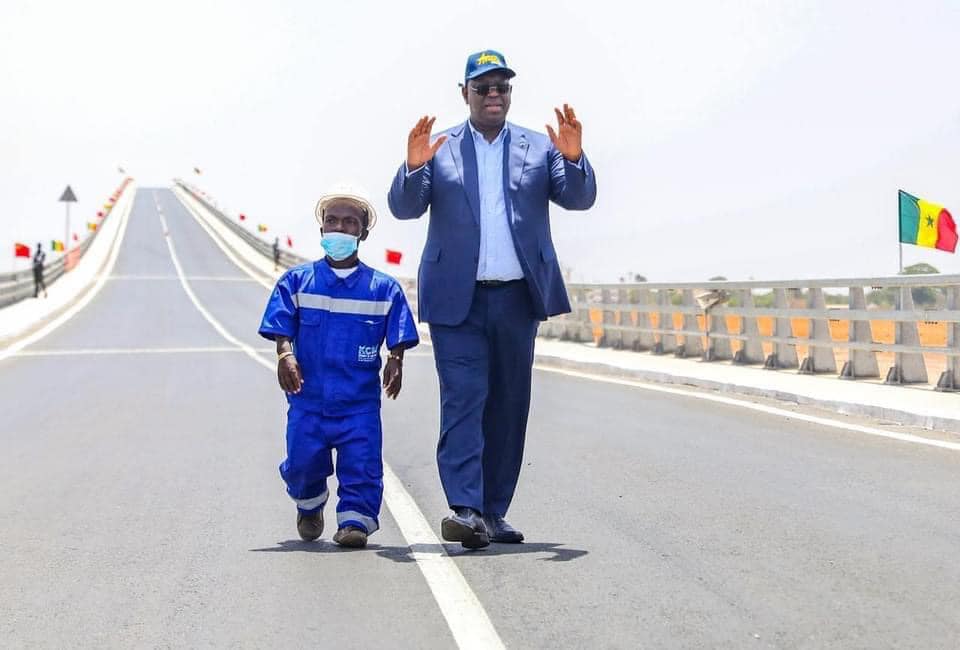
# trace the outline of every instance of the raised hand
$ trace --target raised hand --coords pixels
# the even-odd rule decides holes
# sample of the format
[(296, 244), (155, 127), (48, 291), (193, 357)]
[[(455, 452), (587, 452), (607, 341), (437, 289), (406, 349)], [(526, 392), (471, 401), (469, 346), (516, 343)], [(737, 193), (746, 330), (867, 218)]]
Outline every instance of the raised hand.
[(430, 142), (432, 128), (436, 118), (434, 117), (423, 116), (409, 133), (408, 138), (407, 165), (408, 171), (413, 171), (431, 160), (447, 138), (441, 135), (434, 143)]
[(550, 125), (546, 125), (546, 129), (555, 148), (568, 160), (576, 163), (582, 155), (582, 125), (577, 119), (573, 108), (567, 104), (563, 104), (563, 113), (555, 107), (555, 111), (558, 123), (558, 127), (556, 133)]

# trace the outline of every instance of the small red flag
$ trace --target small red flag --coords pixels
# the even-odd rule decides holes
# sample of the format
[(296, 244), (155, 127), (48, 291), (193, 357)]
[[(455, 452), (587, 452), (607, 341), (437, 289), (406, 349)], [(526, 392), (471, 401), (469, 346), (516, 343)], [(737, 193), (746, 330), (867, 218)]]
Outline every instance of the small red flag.
[(292, 239), (288, 234), (287, 239), (287, 246), (290, 248), (292, 248), (293, 244)]
[(102, 211), (98, 211), (97, 213), (97, 217), (99, 218), (103, 218), (104, 217), (104, 213)]
[(386, 262), (390, 264), (395, 264), (399, 265), (401, 262), (402, 252), (388, 249), (386, 251)]
[(73, 233), (72, 236), (73, 241), (78, 241), (78, 235), (75, 233)]
[(15, 257), (20, 257), (31, 258), (31, 252), (30, 247), (26, 245), (21, 243), (15, 243)]
[(242, 213), (241, 213), (237, 216), (239, 216), (239, 220), (242, 221), (246, 220), (246, 215)]

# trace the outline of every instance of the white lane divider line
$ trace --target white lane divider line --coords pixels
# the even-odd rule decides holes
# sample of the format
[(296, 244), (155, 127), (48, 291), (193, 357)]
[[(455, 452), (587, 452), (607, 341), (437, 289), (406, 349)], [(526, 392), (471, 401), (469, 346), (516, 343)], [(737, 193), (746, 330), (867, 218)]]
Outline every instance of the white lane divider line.
[[(464, 650), (500, 649), (505, 647), (484, 608), (453, 560), (446, 552), (421, 511), (388, 464), (384, 461), (384, 499), (387, 507), (397, 524), (448, 625), (458, 647)], [(274, 363), (258, 355), (251, 346), (246, 345), (228, 332), (199, 301), (190, 287), (176, 254), (171, 235), (166, 235), (165, 240), (182, 287), (201, 315), (227, 340), (240, 348), (250, 357), (273, 373), (276, 369)], [(164, 217), (159, 215), (165, 232), (169, 232)], [(429, 550), (422, 550), (425, 545)]]
[[(130, 355), (155, 355), (207, 353), (243, 353), (242, 349), (230, 346), (208, 346), (204, 347), (143, 348), (90, 348), (35, 350), (22, 351), (15, 354), (16, 357), (56, 357), (89, 356)], [(258, 348), (257, 353), (266, 354), (275, 352), (272, 348)]]
[(242, 260), (223, 242), (221, 237), (213, 231), (211, 227), (205, 222), (205, 219), (198, 215), (190, 205), (179, 197), (175, 192), (172, 192), (176, 200), (182, 209), (188, 213), (195, 221), (207, 234), (228, 259), (260, 285), (271, 291), (272, 291), (275, 285), (262, 277), (262, 273), (252, 268), (250, 264)]
[(64, 312), (35, 332), (11, 344), (0, 352), (0, 360), (17, 354), (24, 348), (40, 340), (70, 320), (91, 302), (105, 285), (119, 255), (128, 222), (133, 208), (134, 198), (137, 192), (135, 186), (128, 189), (131, 194), (121, 209), (114, 213), (120, 218), (120, 222), (111, 244), (112, 248), (105, 264), (101, 269), (93, 286), (87, 289), (86, 294)]
[(160, 213), (159, 217), (164, 231), (164, 238), (180, 283), (189, 298), (199, 312), (224, 339), (239, 348), (251, 358), (273, 371), (275, 369), (272, 363), (268, 362), (259, 355), (254, 348), (235, 337), (226, 330), (199, 301), (186, 278), (173, 244), (172, 238), (169, 234), (168, 225), (164, 216)]
[(483, 606), (450, 556), (440, 549), (444, 548), (420, 509), (388, 464), (384, 462), (384, 499), (399, 528), (447, 623), (459, 648), (464, 649), (499, 649), (505, 647)]
[[(111, 275), (108, 280), (115, 281), (180, 281), (176, 275)], [(187, 276), (188, 281), (215, 282), (229, 282), (254, 283), (254, 280), (246, 276)]]
[(910, 443), (923, 445), (960, 452), (960, 443), (940, 440), (910, 434), (888, 431), (874, 427), (845, 422), (829, 418), (804, 414), (798, 412), (719, 395), (691, 391), (649, 383), (637, 380), (603, 376), (590, 373), (547, 366), (535, 363), (534, 368), (541, 371), (594, 381), (631, 387), (643, 390), (675, 395), (745, 408), (755, 411), (814, 424)]

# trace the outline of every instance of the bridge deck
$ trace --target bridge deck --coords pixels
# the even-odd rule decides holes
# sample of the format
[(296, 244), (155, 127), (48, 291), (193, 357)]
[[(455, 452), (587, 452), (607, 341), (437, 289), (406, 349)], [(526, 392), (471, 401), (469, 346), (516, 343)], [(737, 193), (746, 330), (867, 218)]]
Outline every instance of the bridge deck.
[[(456, 642), (397, 522), (385, 507), (382, 527), (366, 551), (344, 552), (328, 542), (307, 545), (297, 540), (293, 512), (275, 468), (283, 455), (284, 402), (273, 375), (215, 330), (186, 294), (165, 241), (161, 211), (186, 281), (199, 302), (222, 327), (272, 365), (273, 350), (254, 333), (268, 291), (231, 264), (168, 189), (139, 190), (112, 277), (87, 307), (47, 337), (0, 363), (0, 522), (0, 604), (0, 638), (12, 646), (272, 646), (347, 643), (355, 647), (452, 647)], [(955, 647), (960, 636), (960, 570), (954, 556), (960, 533), (960, 456), (958, 452), (872, 437), (705, 400), (537, 371), (525, 467), (511, 518), (530, 542), (467, 554), (457, 547), (414, 549), (426, 554), (448, 552), (507, 647)], [(437, 382), (428, 345), (409, 355), (402, 396), (384, 407), (385, 458), (434, 528), (446, 511), (433, 458), (438, 426)]]

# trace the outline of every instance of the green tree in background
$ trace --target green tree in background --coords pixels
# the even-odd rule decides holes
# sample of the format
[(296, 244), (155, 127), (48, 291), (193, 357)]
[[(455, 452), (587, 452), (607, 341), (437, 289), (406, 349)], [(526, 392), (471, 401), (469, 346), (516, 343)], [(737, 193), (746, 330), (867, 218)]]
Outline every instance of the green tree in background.
[[(916, 307), (933, 308), (940, 302), (941, 296), (945, 297), (943, 288), (917, 287), (911, 290), (914, 303)], [(938, 269), (929, 264), (923, 263), (917, 263), (903, 268), (903, 275), (936, 274), (940, 273)]]
[[(915, 307), (928, 309), (937, 307), (945, 297), (944, 292), (941, 288), (925, 287), (916, 287), (911, 289), (911, 292)], [(891, 308), (897, 304), (898, 288), (888, 287), (871, 291), (867, 297), (868, 303), (880, 307)], [(917, 263), (903, 268), (902, 275), (938, 274), (939, 270), (931, 265), (924, 263)]]

